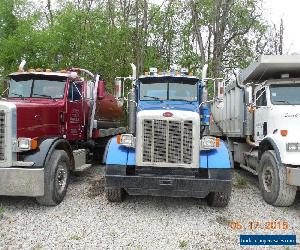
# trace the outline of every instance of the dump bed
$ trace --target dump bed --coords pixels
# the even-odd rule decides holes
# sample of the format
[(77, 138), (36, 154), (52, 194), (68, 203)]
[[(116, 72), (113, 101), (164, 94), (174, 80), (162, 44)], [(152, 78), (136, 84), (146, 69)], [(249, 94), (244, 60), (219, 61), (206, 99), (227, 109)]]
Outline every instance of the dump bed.
[(225, 90), (224, 99), (224, 105), (221, 109), (218, 102), (213, 102), (211, 105), (211, 115), (210, 134), (215, 136), (238, 137), (244, 137), (252, 132), (252, 127), (250, 133), (248, 127), (245, 127), (245, 119), (246, 105), (244, 101), (244, 91), (236, 85), (236, 82), (233, 82), (226, 86)]
[(289, 74), (289, 78), (296, 78), (300, 77), (300, 55), (261, 55), (257, 61), (252, 63), (245, 69), (240, 72), (239, 79), (240, 82), (246, 84), (244, 83), (254, 82), (258, 83), (270, 79), (280, 79), (283, 74)]
[[(253, 113), (249, 113), (246, 106), (244, 89), (237, 85), (236, 81), (233, 81), (226, 86), (224, 97), (224, 108), (217, 108), (220, 106), (218, 101), (213, 102), (211, 105), (211, 118), (210, 135), (232, 137), (244, 137), (248, 135), (253, 135)], [(247, 88), (251, 88), (270, 79), (281, 79), (284, 73), (286, 78), (300, 78), (300, 55), (283, 55), (277, 56), (263, 55), (258, 58), (259, 59), (251, 64), (245, 69), (240, 72), (238, 79), (241, 85), (245, 87), (247, 83)]]

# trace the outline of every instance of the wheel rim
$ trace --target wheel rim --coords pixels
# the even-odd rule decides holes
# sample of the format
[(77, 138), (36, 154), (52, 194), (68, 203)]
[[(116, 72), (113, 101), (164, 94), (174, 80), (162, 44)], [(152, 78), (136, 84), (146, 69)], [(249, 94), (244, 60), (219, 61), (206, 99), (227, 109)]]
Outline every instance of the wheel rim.
[(67, 181), (68, 173), (66, 166), (67, 165), (58, 165), (57, 172), (56, 170), (55, 183), (56, 189), (59, 194), (61, 194), (65, 189), (67, 185)]
[(264, 168), (263, 173), (263, 182), (264, 188), (267, 192), (271, 192), (272, 190), (274, 175), (274, 173), (272, 167), (268, 166)]

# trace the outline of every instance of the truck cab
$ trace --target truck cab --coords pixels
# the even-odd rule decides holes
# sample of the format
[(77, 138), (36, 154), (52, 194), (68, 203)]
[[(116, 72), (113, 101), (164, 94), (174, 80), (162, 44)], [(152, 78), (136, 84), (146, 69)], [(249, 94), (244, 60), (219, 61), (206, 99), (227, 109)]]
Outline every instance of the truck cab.
[[(9, 75), (6, 82), (6, 89), (0, 101), (0, 195), (21, 196), (28, 196), (35, 197), (40, 204), (47, 205), (57, 205), (62, 201), (66, 193), (70, 176), (70, 172), (83, 170), (91, 165), (93, 154), (101, 154), (95, 150), (97, 145), (107, 141), (108, 137), (124, 132), (125, 128), (119, 127), (119, 122), (122, 116), (122, 110), (116, 98), (105, 91), (105, 83), (99, 76), (83, 69), (76, 68), (57, 72), (45, 71), (39, 69), (26, 71), (22, 69)], [(91, 80), (85, 80), (79, 73), (88, 74)]]
[(262, 55), (258, 60), (250, 64), (248, 68), (241, 70), (237, 77), (226, 86), (223, 101), (223, 109), (218, 108), (216, 102), (212, 103), (211, 109), (212, 123), (210, 127), (210, 135), (220, 136), (226, 139), (234, 156), (234, 161), (240, 164), (240, 167), (258, 176), (261, 193), (266, 202), (275, 206), (291, 206), (295, 200), (297, 189), (300, 185), (300, 137), (299, 133), (300, 111), (300, 56), (276, 56)]
[[(156, 68), (151, 68), (149, 74), (144, 74), (138, 78), (134, 77), (128, 97), (129, 134), (120, 135), (111, 139), (107, 146), (105, 157), (106, 170), (105, 174), (106, 186), (106, 195), (109, 201), (122, 201), (125, 192), (130, 195), (142, 195), (203, 198), (208, 197), (208, 204), (214, 206), (226, 206), (230, 200), (231, 186), (231, 167), (230, 154), (225, 144), (217, 138), (203, 135), (203, 131), (208, 122), (206, 102), (202, 102), (202, 96), (205, 85), (202, 80), (194, 76), (190, 76), (184, 71), (171, 74), (164, 73), (158, 74)], [(135, 71), (133, 66), (133, 76)]]

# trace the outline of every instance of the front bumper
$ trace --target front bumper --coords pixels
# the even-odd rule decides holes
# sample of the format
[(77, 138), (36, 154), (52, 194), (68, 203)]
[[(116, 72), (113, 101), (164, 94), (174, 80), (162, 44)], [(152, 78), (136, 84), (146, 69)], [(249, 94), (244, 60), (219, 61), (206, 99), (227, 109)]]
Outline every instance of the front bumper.
[(287, 167), (287, 183), (290, 185), (296, 186), (300, 186), (300, 168), (297, 168)]
[(0, 168), (0, 195), (15, 196), (25, 196), (36, 197), (44, 195), (44, 168), (37, 169), (21, 168), (15, 168)]
[(204, 198), (211, 192), (226, 192), (231, 190), (232, 176), (232, 169), (214, 169), (211, 173), (207, 173), (209, 177), (203, 177), (182, 173), (179, 175), (173, 173), (172, 170), (168, 175), (165, 170), (163, 174), (156, 171), (157, 168), (153, 168), (153, 172), (149, 171), (144, 172), (133, 175), (127, 175), (123, 170), (127, 168), (123, 166), (107, 166), (105, 176), (106, 188), (122, 188), (126, 190), (128, 194), (133, 195), (167, 196), (170, 197), (187, 197)]

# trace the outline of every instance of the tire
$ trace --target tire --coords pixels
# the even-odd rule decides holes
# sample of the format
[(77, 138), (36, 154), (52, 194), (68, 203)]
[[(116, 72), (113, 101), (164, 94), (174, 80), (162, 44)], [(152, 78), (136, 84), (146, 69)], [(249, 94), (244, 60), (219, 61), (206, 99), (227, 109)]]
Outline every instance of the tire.
[(229, 203), (231, 196), (231, 187), (228, 191), (224, 192), (211, 192), (207, 197), (207, 202), (209, 206), (214, 207), (226, 207)]
[(124, 190), (120, 188), (106, 188), (105, 191), (106, 197), (108, 201), (113, 202), (122, 202), (124, 198)]
[(274, 150), (271, 150), (264, 152), (260, 161), (260, 165), (258, 173), (259, 181), (259, 186), (263, 197), (266, 202), (274, 206), (288, 206), (292, 205), (295, 199), (297, 188), (296, 186), (292, 186), (287, 184), (287, 171), (285, 166), (279, 163), (276, 157)]
[(44, 196), (38, 197), (36, 199), (39, 204), (47, 206), (55, 206), (62, 202), (66, 194), (70, 176), (70, 162), (69, 158), (67, 154), (64, 150), (54, 150), (49, 160), (44, 169), (44, 174), (45, 178), (44, 185)]

